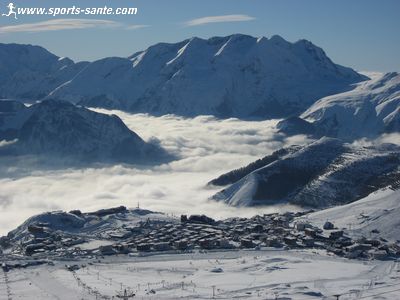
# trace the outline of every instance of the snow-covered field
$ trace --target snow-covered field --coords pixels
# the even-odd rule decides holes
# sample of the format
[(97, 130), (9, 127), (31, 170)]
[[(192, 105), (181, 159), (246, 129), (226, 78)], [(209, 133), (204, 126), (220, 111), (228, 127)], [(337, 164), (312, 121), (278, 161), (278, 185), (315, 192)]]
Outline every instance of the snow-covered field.
[(0, 299), (114, 299), (125, 290), (136, 295), (135, 299), (266, 299), (336, 299), (334, 295), (342, 295), (339, 299), (400, 299), (400, 266), (398, 262), (390, 261), (378, 261), (366, 262), (332, 257), (322, 253), (301, 251), (233, 251), (225, 252), (195, 253), (141, 257), (125, 257), (109, 258), (91, 262), (72, 262), (70, 263), (86, 266), (74, 272), (69, 271), (63, 266), (71, 262), (60, 262), (55, 264), (20, 270), (14, 270), (0, 276)]
[(123, 165), (103, 166), (82, 169), (64, 168), (54, 169), (30, 170), (30, 161), (25, 159), (20, 161), (0, 160), (0, 235), (5, 234), (31, 216), (45, 211), (79, 209), (86, 211), (122, 205), (135, 208), (139, 202), (141, 207), (170, 214), (193, 213), (204, 213), (216, 218), (232, 216), (250, 216), (260, 213), (275, 211), (279, 208), (234, 208), (207, 199), (219, 190), (207, 188), (206, 183), (217, 176), (232, 169), (240, 167), (286, 145), (297, 143), (304, 143), (305, 139), (301, 136), (286, 138), (276, 133), (274, 126), (277, 121), (243, 121), (236, 119), (218, 120), (210, 116), (202, 116), (195, 118), (185, 118), (169, 115), (161, 117), (154, 117), (142, 114), (131, 114), (118, 111), (97, 110), (106, 113), (118, 114), (128, 126), (146, 140), (157, 138), (166, 149), (178, 156), (177, 160), (165, 165), (148, 168)]

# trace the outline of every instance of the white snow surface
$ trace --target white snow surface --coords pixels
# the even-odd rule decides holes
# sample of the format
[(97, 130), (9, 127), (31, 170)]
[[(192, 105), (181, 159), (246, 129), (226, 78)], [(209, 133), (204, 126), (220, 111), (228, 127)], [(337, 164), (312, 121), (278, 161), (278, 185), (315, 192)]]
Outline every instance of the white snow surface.
[[(399, 299), (399, 263), (394, 261), (375, 261), (365, 262), (328, 256), (323, 253), (307, 251), (265, 251), (252, 251), (195, 253), (136, 257), (125, 256), (96, 260), (56, 262), (54, 266), (45, 265), (26, 269), (13, 270), (0, 276), (0, 299), (58, 299), (62, 300), (89, 299), (111, 299), (127, 290), (127, 294), (135, 293), (137, 299), (297, 299), (301, 300), (324, 299), (335, 299), (335, 295), (342, 295), (339, 299)], [(86, 265), (74, 273), (65, 269), (64, 264)], [(223, 272), (215, 272), (216, 267)]]

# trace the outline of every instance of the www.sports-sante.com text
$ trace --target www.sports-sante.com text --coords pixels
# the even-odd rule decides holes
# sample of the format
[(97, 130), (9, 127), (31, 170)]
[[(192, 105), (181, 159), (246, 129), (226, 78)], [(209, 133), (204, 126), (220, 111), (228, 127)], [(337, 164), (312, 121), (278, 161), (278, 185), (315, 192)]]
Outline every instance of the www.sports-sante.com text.
[(13, 6), (12, 9), (13, 9), (12, 14), (19, 15), (46, 15), (56, 17), (56, 16), (75, 15), (73, 16), (82, 15), (136, 15), (138, 12), (138, 8), (134, 7), (122, 7), (117, 8), (105, 6), (101, 7), (83, 7), (85, 8), (75, 6), (67, 7), (52, 7), (48, 8), (44, 7), (19, 7)]
[(18, 14), (25, 15), (30, 15), (34, 14), (55, 16), (62, 15), (82, 15), (80, 14), (87, 15), (137, 15), (138, 9), (133, 7), (129, 8), (125, 7), (126, 8), (116, 8), (104, 6), (105, 7), (88, 7), (84, 8), (73, 6), (71, 7), (62, 7), (40, 8), (37, 7), (33, 8), (17, 8)]

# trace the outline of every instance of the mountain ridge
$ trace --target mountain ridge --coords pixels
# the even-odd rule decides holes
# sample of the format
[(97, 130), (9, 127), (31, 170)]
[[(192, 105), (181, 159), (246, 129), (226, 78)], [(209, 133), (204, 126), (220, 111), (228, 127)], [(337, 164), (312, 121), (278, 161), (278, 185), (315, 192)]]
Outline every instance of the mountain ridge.
[(83, 69), (89, 62), (82, 62), (74, 63), (71, 59), (64, 57), (59, 57), (40, 46), (28, 44), (8, 44), (0, 43), (0, 66), (2, 70), (0, 77), (0, 98), (7, 99), (18, 99), (30, 101), (39, 100), (47, 96), (53, 90), (62, 84), (71, 79)]
[(357, 84), (354, 90), (326, 97), (319, 100), (304, 112), (300, 117), (311, 123), (319, 135), (326, 135), (340, 138), (353, 139), (364, 137), (375, 137), (385, 133), (400, 132), (400, 74), (396, 72), (389, 72), (368, 81)]
[[(15, 45), (11, 47), (27, 48), (28, 57), (33, 56), (32, 52), (39, 52), (38, 56), (49, 60), (48, 68), (37, 66), (35, 58), (30, 59), (32, 70), (21, 69), (10, 73), (1, 93), (0, 97), (31, 100), (52, 99), (63, 100), (82, 105), (161, 115), (170, 113), (184, 116), (211, 115), (224, 118), (230, 117), (251, 118), (270, 118), (283, 117), (302, 112), (321, 97), (351, 89), (351, 84), (368, 78), (352, 70), (333, 63), (322, 49), (305, 40), (300, 40), (292, 44), (279, 36), (257, 38), (241, 34), (234, 34), (229, 36), (204, 39), (195, 37), (175, 43), (158, 43), (127, 57), (110, 57), (90, 62), (75, 63), (67, 58), (60, 58), (40, 47), (25, 45)], [(0, 65), (5, 63), (1, 58), (1, 49), (9, 47), (0, 43)], [(17, 54), (18, 61), (25, 59), (26, 54)], [(21, 78), (19, 73), (32, 75)], [(11, 82), (21, 82), (15, 87)]]

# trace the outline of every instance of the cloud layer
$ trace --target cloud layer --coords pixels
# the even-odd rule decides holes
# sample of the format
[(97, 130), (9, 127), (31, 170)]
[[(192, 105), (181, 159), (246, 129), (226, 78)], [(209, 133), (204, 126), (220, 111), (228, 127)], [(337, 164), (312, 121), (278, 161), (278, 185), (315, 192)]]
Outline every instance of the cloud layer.
[(56, 209), (68, 210), (77, 209), (88, 211), (120, 205), (135, 207), (139, 203), (142, 208), (176, 214), (205, 213), (216, 218), (235, 216), (249, 216), (259, 213), (270, 212), (280, 208), (234, 208), (207, 199), (219, 189), (204, 186), (208, 181), (225, 172), (242, 166), (288, 144), (305, 142), (304, 137), (300, 136), (289, 139), (277, 134), (273, 128), (277, 121), (248, 122), (235, 119), (217, 120), (213, 117), (205, 116), (189, 119), (173, 116), (154, 117), (141, 114), (134, 115), (117, 111), (98, 110), (98, 111), (118, 114), (129, 127), (145, 139), (157, 138), (166, 149), (180, 157), (171, 163), (150, 168), (121, 165), (80, 169), (43, 170), (29, 171), (31, 163), (25, 159), (20, 162), (0, 161), (0, 235), (17, 226), (33, 214)]
[(124, 28), (127, 30), (135, 30), (145, 28), (150, 27), (150, 25), (139, 24), (137, 25), (129, 25)]
[[(0, 33), (35, 32), (55, 31), (64, 30), (95, 28), (122, 28), (128, 30), (135, 30), (150, 27), (150, 25), (140, 24), (127, 25), (112, 20), (92, 19), (71, 19), (56, 19), (32, 23), (28, 23), (16, 25), (4, 26), (0, 26)], [(185, 22), (184, 26), (196, 26), (214, 23), (236, 22), (251, 21), (256, 19), (251, 16), (240, 14), (233, 14), (231, 15), (209, 16), (193, 19)]]
[(0, 33), (32, 32), (56, 31), (61, 30), (85, 29), (88, 28), (113, 28), (126, 26), (123, 28), (130, 30), (134, 30), (144, 28), (150, 25), (124, 25), (118, 22), (113, 21), (109, 20), (91, 19), (55, 19), (53, 20), (44, 21), (40, 22), (21, 24), (17, 25), (5, 26), (0, 27)]
[(196, 26), (203, 25), (211, 23), (216, 23), (233, 22), (237, 22), (250, 21), (255, 20), (255, 18), (247, 15), (239, 14), (233, 14), (231, 15), (210, 16), (209, 16), (190, 20), (184, 23), (187, 26)]
[[(183, 214), (204, 213), (216, 218), (222, 218), (236, 216), (250, 216), (284, 209), (289, 207), (278, 207), (236, 208), (207, 199), (220, 189), (205, 186), (207, 182), (223, 173), (245, 165), (277, 149), (293, 144), (303, 144), (311, 141), (300, 135), (288, 138), (277, 133), (275, 129), (276, 121), (243, 121), (236, 119), (218, 120), (210, 116), (202, 116), (194, 118), (184, 118), (171, 115), (160, 117), (96, 109), (96, 111), (118, 114), (128, 126), (146, 140), (158, 139), (162, 146), (180, 158), (171, 163), (149, 168), (142, 166), (117, 165), (86, 168), (50, 168), (46, 170), (42, 164), (40, 169), (34, 169), (35, 160), (25, 158), (21, 160), (0, 159), (0, 236), (19, 225), (27, 218), (35, 214), (51, 210), (66, 210), (79, 209), (89, 211), (120, 205), (136, 207), (138, 203), (144, 208), (176, 215)], [(364, 139), (354, 142), (365, 146), (387, 142), (400, 144), (400, 134), (387, 134), (374, 141)]]

